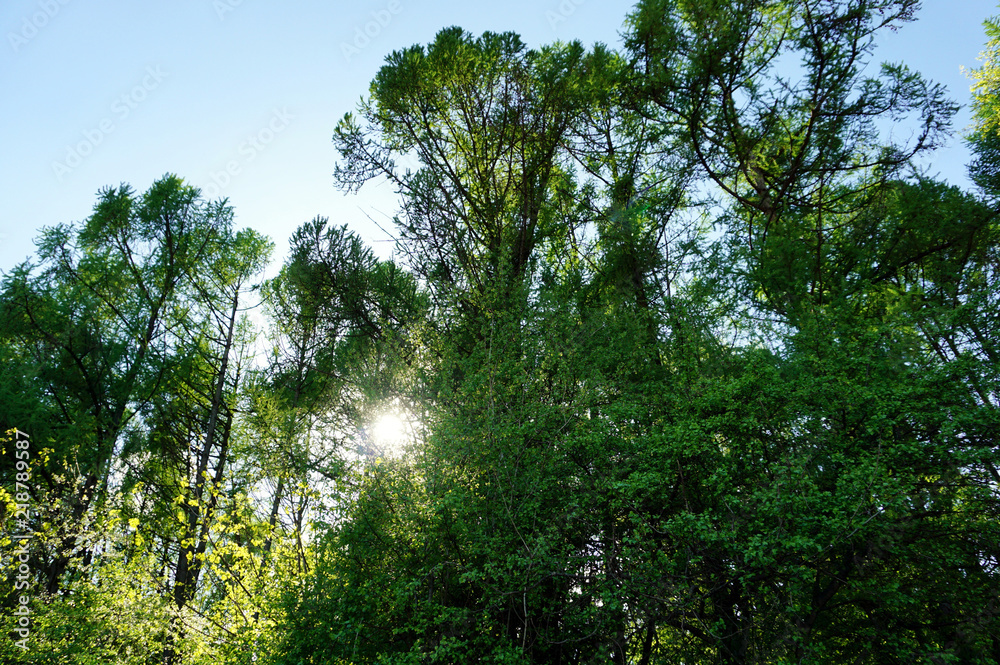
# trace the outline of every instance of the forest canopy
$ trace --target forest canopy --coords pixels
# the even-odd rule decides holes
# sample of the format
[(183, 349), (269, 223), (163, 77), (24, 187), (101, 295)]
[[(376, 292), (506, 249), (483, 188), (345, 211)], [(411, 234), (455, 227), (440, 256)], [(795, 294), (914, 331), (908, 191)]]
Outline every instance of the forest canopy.
[(32, 259), (2, 276), (0, 288), (0, 477), (3, 662), (76, 664), (613, 663), (617, 664), (940, 663), (1000, 664), (1000, 91), (997, 75), (1000, 25), (987, 20), (982, 66), (972, 73), (975, 122), (962, 137), (972, 149), (969, 189), (939, 181), (917, 166), (954, 135), (955, 100), (905, 64), (879, 63), (876, 38), (918, 17), (918, 0), (641, 0), (628, 17), (620, 49), (569, 42), (531, 48), (515, 34), (442, 29), (431, 43), (389, 53), (361, 104), (334, 126), (335, 184), (348, 193), (379, 181), (397, 193), (395, 258), (379, 259), (349, 227), (318, 216), (293, 231), (288, 256), (268, 278), (272, 240), (235, 224), (233, 209), (170, 173), (141, 193), (125, 183), (103, 189), (87, 219), (44, 229)]

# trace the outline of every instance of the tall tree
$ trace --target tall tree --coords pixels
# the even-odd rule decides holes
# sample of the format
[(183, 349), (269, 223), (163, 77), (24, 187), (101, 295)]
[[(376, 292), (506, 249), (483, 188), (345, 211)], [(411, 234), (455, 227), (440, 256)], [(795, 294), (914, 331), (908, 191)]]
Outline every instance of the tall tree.
[[(369, 663), (406, 654), (432, 662), (483, 659), (507, 662), (880, 662), (968, 660), (993, 648), (996, 618), (985, 599), (997, 588), (995, 550), (992, 428), (990, 334), (986, 316), (995, 227), (989, 207), (961, 192), (910, 174), (911, 159), (945, 140), (953, 107), (940, 89), (899, 65), (866, 76), (876, 34), (911, 19), (914, 3), (804, 0), (795, 2), (641, 2), (630, 21), (628, 65), (600, 48), (565, 63), (561, 95), (569, 123), (551, 155), (552, 173), (540, 210), (546, 223), (526, 262), (515, 260), (519, 235), (488, 234), (499, 216), (475, 197), (507, 179), (495, 177), (496, 115), (484, 112), (521, 73), (456, 79), (467, 61), (490, 73), (492, 35), (475, 41), (454, 31), (388, 59), (364, 108), (368, 131), (346, 121), (338, 129), (342, 182), (352, 186), (376, 175), (389, 175), (402, 193), (401, 232), (413, 267), (436, 295), (426, 370), (434, 401), (422, 460), (412, 469), (397, 465), (375, 470), (348, 516), (325, 539), (319, 572), (291, 633), (296, 656), (318, 658), (326, 633), (341, 636), (329, 657)], [(917, 124), (913, 142), (895, 145), (880, 134), (886, 122)], [(547, 134), (519, 134), (514, 152), (532, 155)], [(420, 169), (400, 174), (393, 162), (410, 150)], [(352, 591), (327, 604), (323, 584), (346, 584)], [(530, 54), (528, 72), (557, 61)], [(473, 105), (443, 103), (453, 99), (485, 99)]]
[[(52, 449), (47, 455), (39, 451), (37, 494), (40, 568), (55, 616), (81, 599), (97, 603), (107, 585), (120, 585), (121, 609), (151, 628), (147, 646), (157, 640), (169, 661), (186, 641), (166, 621), (166, 598), (177, 616), (194, 599), (216, 528), (239, 425), (236, 408), (253, 332), (240, 316), (252, 278), (263, 268), (272, 244), (255, 232), (232, 229), (232, 210), (223, 202), (207, 202), (175, 176), (165, 176), (139, 197), (128, 186), (103, 191), (93, 215), (79, 226), (67, 225), (46, 231), (40, 244), (41, 271), (26, 263), (4, 282), (5, 349), (17, 362), (26, 384), (35, 386), (34, 399), (5, 402), (4, 418), (28, 428)], [(74, 628), (53, 624), (38, 637), (56, 650), (59, 631)], [(129, 634), (129, 630), (101, 620), (112, 634)], [(137, 606), (147, 603), (147, 616)]]
[[(900, 662), (917, 658), (967, 658), (990, 645), (992, 613), (947, 590), (967, 574), (976, 599), (996, 586), (995, 574), (978, 565), (994, 536), (984, 536), (980, 515), (994, 512), (996, 498), (987, 481), (992, 453), (980, 444), (994, 416), (984, 399), (959, 387), (993, 373), (980, 363), (970, 374), (963, 368), (961, 342), (942, 355), (951, 334), (933, 323), (954, 319), (939, 308), (959, 281), (980, 271), (973, 266), (995, 241), (990, 210), (957, 191), (906, 174), (912, 157), (942, 142), (954, 107), (938, 88), (901, 66), (883, 66), (881, 78), (865, 77), (877, 33), (912, 17), (914, 2), (804, 2), (695, 4), (644, 1), (633, 16), (628, 44), (636, 64), (639, 95), (662, 111), (661, 122), (683, 127), (704, 176), (726, 210), (722, 253), (734, 292), (726, 298), (748, 317), (727, 336), (737, 341), (748, 332), (773, 350), (771, 354), (734, 347), (724, 375), (693, 393), (690, 411), (676, 413), (677, 422), (697, 423), (694, 441), (676, 440), (669, 458), (682, 474), (686, 505), (657, 529), (666, 537), (658, 551), (676, 570), (662, 581), (679, 599), (664, 605), (661, 626), (685, 626), (671, 641), (682, 654), (740, 664), (784, 658), (802, 662)], [(916, 122), (918, 129), (908, 146), (882, 141), (879, 122)], [(692, 470), (682, 447), (710, 443), (698, 465), (713, 472)], [(937, 571), (923, 584), (907, 582), (930, 570)], [(861, 644), (846, 636), (864, 634)]]
[[(915, 156), (939, 146), (946, 138), (956, 106), (945, 97), (945, 91), (902, 65), (883, 65), (877, 77), (868, 74), (878, 33), (899, 26), (914, 17), (917, 0), (786, 1), (732, 2), (699, 5), (673, 0), (640, 3), (630, 19), (632, 29), (626, 42), (634, 60), (636, 85), (666, 125), (679, 128), (697, 159), (702, 176), (726, 199), (739, 203), (738, 212), (727, 220), (761, 292), (762, 305), (792, 319), (842, 286), (825, 274), (824, 267), (842, 228), (881, 195), (880, 186), (902, 175)], [(912, 123), (913, 131), (888, 133), (884, 124)], [(893, 143), (882, 136), (913, 136), (908, 143)]]
[[(330, 227), (326, 218), (317, 218), (299, 227), (290, 240), (291, 252), (280, 273), (266, 284), (265, 299), (273, 326), (274, 348), (262, 389), (274, 409), (262, 426), (279, 429), (270, 433), (283, 464), (277, 474), (268, 523), (276, 528), (281, 502), (292, 499), (288, 491), (318, 477), (332, 482), (344, 475), (344, 454), (358, 431), (372, 426), (373, 409), (404, 396), (395, 384), (407, 363), (412, 363), (412, 341), (405, 336), (426, 305), (412, 277), (390, 261), (379, 261), (347, 227)], [(294, 529), (300, 541), (305, 527), (303, 507), (295, 511)]]
[(77, 529), (93, 505), (104, 507), (115, 462), (129, 428), (139, 426), (138, 414), (155, 401), (172, 364), (170, 325), (190, 278), (215, 259), (212, 242), (232, 217), (227, 208), (200, 201), (197, 191), (168, 174), (140, 197), (126, 185), (102, 191), (93, 213), (81, 226), (62, 225), (45, 230), (39, 245), (39, 265), (23, 264), (4, 278), (2, 297), (4, 345), (23, 377), (29, 377), (35, 401), (4, 400), (3, 426), (32, 427), (39, 440), (52, 442), (51, 464), (41, 469), (38, 503), (58, 513), (64, 505), (66, 514), (49, 516), (61, 535), (43, 559), (47, 591), (57, 592), (70, 559), (77, 554)]
[[(650, 124), (616, 103), (607, 87), (625, 67), (603, 48), (586, 55), (578, 44), (528, 51), (513, 34), (473, 37), (450, 28), (425, 49), (419, 46), (390, 56), (362, 110), (369, 128), (345, 119), (335, 136), (345, 161), (337, 172), (341, 183), (353, 188), (372, 176), (388, 176), (402, 193), (401, 250), (434, 296), (423, 368), (431, 393), (430, 431), (417, 472), (398, 466), (376, 471), (363, 487), (386, 501), (361, 499), (327, 541), (328, 557), (319, 572), (327, 579), (374, 577), (367, 587), (387, 604), (376, 612), (354, 605), (362, 596), (347, 598), (330, 609), (331, 617), (315, 625), (313, 599), (304, 599), (301, 633), (358, 623), (379, 635), (394, 635), (390, 645), (343, 643), (338, 657), (375, 659), (380, 649), (419, 652), (436, 661), (523, 656), (539, 662), (580, 662), (604, 653), (624, 663), (631, 625), (614, 587), (620, 582), (620, 537), (604, 493), (614, 480), (588, 477), (621, 453), (614, 445), (582, 450), (582, 440), (597, 435), (585, 423), (608, 406), (602, 401), (654, 358), (660, 308), (668, 306), (663, 296), (651, 294), (679, 264), (657, 258), (667, 223), (680, 200), (681, 164), (643, 145)], [(419, 158), (419, 171), (398, 172), (393, 159), (410, 150)], [(594, 182), (576, 185), (572, 163), (579, 163)], [(398, 540), (417, 528), (419, 546)], [(595, 246), (587, 236), (596, 229), (601, 241)], [(601, 372), (610, 371), (616, 378), (602, 382)], [(418, 591), (403, 589), (419, 578)]]

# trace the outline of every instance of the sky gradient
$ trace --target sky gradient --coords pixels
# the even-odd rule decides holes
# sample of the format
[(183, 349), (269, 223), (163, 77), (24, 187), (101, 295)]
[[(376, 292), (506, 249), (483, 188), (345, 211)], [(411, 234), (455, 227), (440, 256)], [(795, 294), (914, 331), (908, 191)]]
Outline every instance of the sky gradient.
[[(277, 244), (276, 265), (284, 255), (289, 237), (298, 225), (320, 214), (354, 229), (384, 258), (393, 245), (371, 220), (389, 226), (396, 205), (387, 185), (347, 196), (334, 187), (332, 176), (337, 157), (331, 139), (337, 120), (356, 107), (387, 53), (417, 43), (428, 43), (442, 27), (458, 25), (475, 34), (487, 31), (517, 31), (529, 46), (574, 39), (619, 46), (623, 22), (633, 3), (616, 0), (511, 0), (500, 3), (454, 3), (425, 0), (375, 0), (347, 5), (313, 0), (175, 0), (169, 3), (69, 0), (6, 0), (0, 9), (3, 42), (0, 46), (0, 198), (0, 272), (6, 272), (33, 254), (33, 240), (43, 226), (86, 219), (101, 188), (127, 182), (140, 193), (164, 173), (175, 173), (213, 197), (229, 197), (239, 226), (250, 226), (272, 237)], [(925, 0), (917, 21), (884, 38), (876, 59), (903, 63), (946, 86), (956, 102), (968, 104), (969, 82), (961, 68), (973, 68), (985, 42), (982, 20), (1000, 11), (992, 0)], [(964, 187), (968, 152), (958, 137), (927, 165), (931, 173)], [(956, 120), (957, 131), (969, 124), (967, 108)]]

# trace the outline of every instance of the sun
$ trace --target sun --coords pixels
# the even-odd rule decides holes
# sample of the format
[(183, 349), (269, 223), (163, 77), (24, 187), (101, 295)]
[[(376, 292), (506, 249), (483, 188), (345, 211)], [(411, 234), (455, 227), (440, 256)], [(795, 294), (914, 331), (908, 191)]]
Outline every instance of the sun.
[(358, 437), (355, 452), (370, 463), (379, 460), (402, 460), (417, 452), (418, 446), (423, 437), (423, 429), (420, 417), (401, 399), (393, 399), (373, 404), (357, 428)]
[(390, 459), (398, 459), (403, 457), (413, 441), (415, 433), (415, 426), (414, 421), (405, 410), (394, 408), (385, 411), (375, 419), (367, 429), (367, 438), (368, 442), (366, 455), (370, 457), (380, 457)]
[(376, 442), (382, 444), (391, 445), (403, 442), (406, 437), (406, 424), (402, 418), (398, 415), (393, 413), (385, 413), (376, 422), (372, 431), (372, 435)]

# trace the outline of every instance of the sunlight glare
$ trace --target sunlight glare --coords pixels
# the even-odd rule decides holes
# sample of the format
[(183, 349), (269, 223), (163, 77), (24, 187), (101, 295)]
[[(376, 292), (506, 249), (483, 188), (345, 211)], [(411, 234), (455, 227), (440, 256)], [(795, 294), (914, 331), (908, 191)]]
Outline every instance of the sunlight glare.
[(403, 420), (397, 415), (392, 413), (388, 413), (381, 416), (377, 422), (373, 430), (373, 437), (380, 443), (391, 446), (401, 443), (404, 439), (406, 435), (406, 426)]

